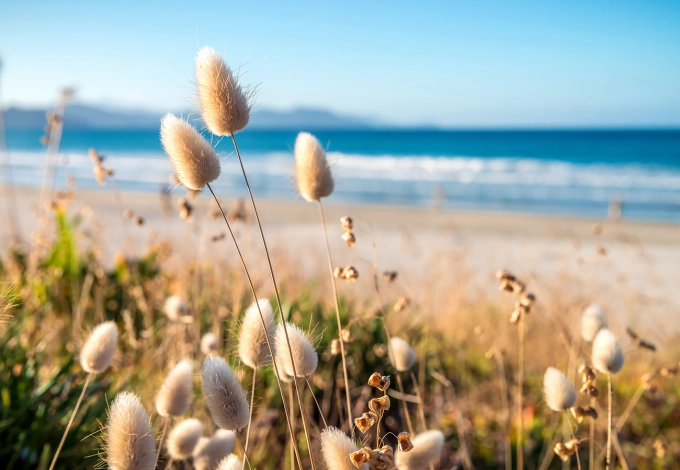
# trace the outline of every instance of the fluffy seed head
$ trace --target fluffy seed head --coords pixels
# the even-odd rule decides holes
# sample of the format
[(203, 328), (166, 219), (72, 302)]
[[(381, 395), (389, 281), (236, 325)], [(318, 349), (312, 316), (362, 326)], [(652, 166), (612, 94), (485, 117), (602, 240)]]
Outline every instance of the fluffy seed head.
[(565, 375), (560, 371), (550, 366), (547, 370), (544, 376), (544, 383), (543, 390), (548, 407), (554, 411), (564, 411), (573, 407), (577, 398), (576, 391)]
[[(339, 429), (330, 425), (321, 433), (321, 446), (323, 459), (328, 470), (358, 470), (351, 461), (349, 455), (350, 453), (358, 451), (359, 447), (343, 432)], [(368, 470), (368, 464), (364, 463), (359, 470)]]
[(203, 427), (201, 423), (198, 419), (191, 418), (180, 422), (169, 432), (166, 444), (168, 452), (172, 459), (177, 460), (182, 460), (191, 456), (195, 448), (202, 433)]
[(237, 377), (223, 358), (215, 356), (207, 356), (204, 360), (202, 374), (203, 390), (207, 405), (215, 423), (222, 429), (240, 431), (247, 425), (249, 418), (249, 405), (242, 387)]
[(200, 348), (203, 354), (206, 355), (217, 354), (218, 348), (218, 341), (216, 335), (212, 333), (207, 333), (202, 336), (200, 344)]
[(188, 408), (190, 403), (193, 384), (192, 376), (193, 372), (193, 366), (191, 362), (187, 360), (183, 360), (176, 365), (169, 373), (164, 381), (156, 398), (156, 408), (159, 415), (165, 417), (171, 416), (175, 417), (180, 416), (185, 413)]
[(167, 298), (165, 302), (163, 307), (163, 311), (168, 318), (172, 321), (180, 321), (182, 317), (186, 314), (187, 310), (186, 306), (183, 302), (180, 297), (174, 295)]
[(229, 136), (245, 128), (249, 122), (250, 108), (248, 97), (242, 89), (233, 73), (216, 51), (210, 47), (204, 47), (197, 55), (195, 66), (195, 74), (199, 101), (202, 116), (206, 126), (214, 135)]
[(219, 177), (221, 169), (219, 160), (214, 149), (191, 124), (171, 114), (168, 114), (161, 119), (161, 143), (173, 166), (177, 177), (182, 185), (189, 189), (197, 191), (203, 189), (206, 185)]
[(389, 343), (388, 351), (390, 359), (397, 371), (402, 372), (408, 371), (414, 364), (416, 360), (416, 356), (414, 351), (406, 341), (398, 337), (392, 337)]
[(106, 429), (106, 439), (107, 461), (109, 468), (113, 470), (153, 470), (155, 466), (155, 439), (148, 416), (137, 396), (129, 392), (124, 392), (117, 395), (109, 411), (109, 417)]
[(118, 331), (115, 323), (109, 321), (99, 325), (93, 330), (88, 339), (82, 348), (80, 356), (80, 362), (83, 369), (89, 373), (100, 373), (106, 370), (110, 366), (117, 346), (118, 336)]
[(233, 451), (235, 443), (235, 435), (232, 431), (228, 431), (223, 429), (218, 429), (211, 438), (200, 438), (193, 452), (194, 466), (196, 470), (213, 470), (217, 469), (218, 463)]
[(412, 440), (413, 448), (407, 452), (397, 452), (395, 458), (396, 467), (400, 470), (425, 470), (429, 468), (431, 462), (439, 456), (445, 440), (442, 432), (438, 430), (429, 430), (415, 436)]
[[(287, 331), (296, 371), (298, 377), (304, 377), (312, 375), (315, 371), (318, 364), (318, 357), (313, 345), (305, 332), (296, 325), (287, 322)], [(295, 376), (284, 329), (283, 324), (279, 324), (276, 329), (274, 341), (276, 359), (278, 366), (282, 368), (285, 373), (291, 377)]]
[(621, 370), (624, 362), (624, 358), (618, 341), (610, 330), (603, 328), (598, 333), (593, 342), (592, 360), (595, 368), (599, 371), (606, 374), (617, 373)]
[[(270, 302), (266, 298), (259, 301), (259, 311), (258, 304), (254, 303), (246, 310), (241, 327), (239, 338), (239, 354), (241, 359), (245, 364), (254, 369), (259, 366), (271, 364), (270, 352), (267, 343), (267, 336), (273, 344), (273, 336), (275, 329), (275, 325), (273, 311)], [(262, 320), (260, 317), (260, 310), (266, 326), (266, 334), (262, 324)]]
[(588, 342), (592, 342), (599, 331), (603, 328), (607, 328), (608, 324), (604, 312), (600, 306), (593, 304), (592, 303), (584, 312), (581, 319), (581, 334), (583, 339)]
[(320, 198), (329, 196), (333, 192), (334, 186), (333, 178), (326, 157), (324, 149), (319, 142), (313, 135), (305, 132), (298, 134), (294, 148), (296, 180), (298, 189), (302, 197), (310, 202), (318, 201)]
[(224, 459), (220, 462), (217, 470), (241, 470), (242, 466), (242, 462), (235, 454), (231, 454)]

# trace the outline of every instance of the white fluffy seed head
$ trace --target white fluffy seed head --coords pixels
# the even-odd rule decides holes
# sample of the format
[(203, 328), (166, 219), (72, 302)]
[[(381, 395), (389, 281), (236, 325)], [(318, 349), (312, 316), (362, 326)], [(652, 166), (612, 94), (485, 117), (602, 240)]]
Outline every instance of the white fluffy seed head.
[(170, 371), (162, 385), (156, 398), (156, 409), (159, 415), (165, 417), (171, 416), (176, 417), (180, 416), (185, 413), (190, 404), (193, 387), (193, 366), (191, 362), (186, 359), (180, 362)]
[(443, 433), (438, 430), (429, 430), (415, 436), (412, 440), (413, 448), (408, 452), (397, 451), (395, 458), (396, 467), (400, 470), (425, 470), (429, 468), (430, 464), (440, 455), (445, 439)]
[[(295, 367), (298, 377), (306, 377), (312, 375), (316, 370), (318, 363), (318, 357), (315, 349), (306, 333), (296, 325), (287, 322), (287, 331)], [(277, 326), (274, 341), (275, 353), (278, 366), (290, 377), (294, 377), (295, 375), (284, 328), (282, 323)]]
[(624, 362), (624, 357), (617, 339), (610, 330), (603, 328), (598, 333), (593, 342), (592, 360), (595, 368), (599, 371), (606, 374), (617, 374), (621, 369)]
[(221, 171), (220, 162), (214, 149), (205, 139), (191, 124), (171, 114), (167, 114), (161, 120), (161, 143), (173, 166), (177, 177), (181, 184), (187, 188), (195, 191), (202, 190), (206, 185), (219, 177)]
[(416, 356), (414, 351), (406, 341), (398, 337), (392, 337), (389, 342), (388, 349), (389, 356), (392, 363), (396, 370), (400, 372), (409, 371), (416, 361)]
[(117, 346), (118, 338), (118, 331), (115, 323), (109, 321), (98, 325), (92, 332), (82, 348), (80, 355), (80, 362), (83, 369), (89, 373), (100, 373), (106, 370), (110, 366)]
[[(330, 425), (321, 433), (321, 448), (322, 454), (327, 470), (357, 470), (350, 459), (349, 454), (355, 452), (359, 449), (358, 445), (351, 440), (347, 435), (339, 429)], [(359, 470), (368, 470), (368, 464), (364, 463)]]
[(171, 458), (175, 460), (182, 460), (191, 456), (202, 434), (203, 426), (199, 419), (192, 418), (179, 422), (169, 433), (166, 442), (168, 452)]
[(299, 192), (304, 199), (310, 202), (318, 201), (320, 198), (329, 196), (333, 191), (334, 187), (334, 183), (330, 167), (327, 161), (325, 151), (317, 139), (312, 135), (308, 133), (302, 132), (297, 137), (294, 149), (296, 181)]
[(577, 397), (575, 389), (564, 374), (555, 368), (551, 367), (547, 369), (544, 378), (543, 390), (548, 407), (554, 411), (564, 411), (570, 409), (575, 405)]
[(168, 318), (172, 321), (180, 321), (183, 316), (187, 313), (187, 308), (183, 301), (182, 301), (180, 297), (174, 295), (167, 298), (165, 302), (163, 307), (163, 311)]
[(237, 79), (219, 54), (210, 47), (204, 47), (198, 53), (195, 64), (195, 75), (199, 101), (202, 117), (206, 126), (214, 135), (229, 136), (245, 128), (249, 122), (250, 110), (249, 98), (239, 84)]
[(219, 463), (229, 454), (233, 451), (235, 443), (235, 435), (232, 431), (228, 431), (223, 429), (218, 429), (211, 438), (200, 438), (193, 452), (193, 462), (195, 470), (213, 470), (217, 469)]
[(217, 336), (212, 333), (207, 333), (202, 336), (200, 344), (200, 348), (203, 354), (206, 355), (217, 354), (218, 350), (218, 343)]
[[(270, 353), (267, 343), (267, 336), (273, 345), (273, 336), (275, 329), (275, 323), (273, 314), (273, 310), (268, 299), (261, 299), (258, 304), (254, 303), (246, 310), (241, 326), (239, 337), (239, 354), (241, 359), (245, 364), (254, 369), (260, 366), (271, 364), (272, 359)], [(262, 324), (263, 317), (266, 327), (266, 334)], [(260, 316), (260, 310), (262, 314), (262, 319)]]
[(242, 470), (242, 461), (234, 454), (230, 454), (219, 463), (217, 470)]
[(587, 307), (582, 316), (581, 321), (581, 334), (583, 339), (588, 342), (592, 342), (599, 331), (603, 328), (607, 328), (608, 324), (604, 312), (601, 307), (595, 304), (593, 304)]
[(109, 411), (109, 416), (106, 428), (106, 447), (108, 467), (113, 470), (153, 470), (155, 466), (155, 439), (148, 416), (137, 396), (129, 392), (123, 392), (117, 395)]
[(208, 408), (216, 425), (223, 429), (240, 431), (247, 425), (249, 418), (249, 405), (242, 387), (237, 377), (223, 358), (215, 356), (206, 356), (203, 363), (202, 377), (204, 394)]

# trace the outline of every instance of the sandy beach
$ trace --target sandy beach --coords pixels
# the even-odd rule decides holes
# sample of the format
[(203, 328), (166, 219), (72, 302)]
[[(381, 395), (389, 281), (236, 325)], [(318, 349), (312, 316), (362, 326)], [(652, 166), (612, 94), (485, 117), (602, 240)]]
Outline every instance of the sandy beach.
[[(603, 305), (623, 325), (642, 326), (656, 341), (680, 329), (664, 321), (680, 309), (680, 293), (675, 284), (680, 268), (680, 225), (627, 221), (611, 222), (585, 218), (486, 212), (446, 211), (400, 207), (359, 205), (355, 206), (334, 205), (331, 198), (324, 206), (333, 257), (337, 266), (353, 265), (366, 282), (370, 277), (372, 256), (371, 234), (375, 240), (379, 270), (397, 270), (400, 277), (392, 296), (403, 290), (415, 301), (435, 311), (437, 302), (444, 301), (452, 291), (463, 292), (471, 301), (493, 295), (497, 287), (492, 275), (500, 268), (530, 276), (537, 292), (545, 298), (554, 295), (570, 295), (584, 303), (596, 302)], [(106, 187), (102, 190), (75, 190), (73, 202), (68, 203), (70, 213), (84, 215), (79, 231), (82, 243), (100, 247), (104, 263), (111, 263), (117, 253), (142, 254), (150, 242), (170, 240), (174, 248), (170, 263), (198, 259), (204, 262), (236, 261), (233, 243), (220, 235), (227, 234), (223, 220), (207, 218), (212, 200), (202, 193), (193, 202), (193, 217), (188, 223), (179, 217), (175, 202), (184, 194), (179, 190), (171, 194), (123, 193), (118, 204), (113, 192)], [(318, 211), (315, 205), (299, 201), (258, 200), (258, 205), (270, 249), (277, 263), (299, 282), (309, 282), (326, 269)], [(254, 219), (248, 221), (234, 221), (233, 226), (248, 263), (265, 263)], [(21, 229), (25, 235), (35, 230), (39, 203), (39, 190), (19, 187), (16, 191)], [(341, 240), (339, 218), (349, 214), (355, 221), (356, 247), (350, 248)], [(142, 227), (122, 217), (120, 207), (144, 218)], [(370, 292), (370, 282), (352, 285), (353, 292)], [(235, 207), (235, 200), (223, 200), (228, 213)], [(7, 225), (0, 234), (4, 245), (9, 242)]]

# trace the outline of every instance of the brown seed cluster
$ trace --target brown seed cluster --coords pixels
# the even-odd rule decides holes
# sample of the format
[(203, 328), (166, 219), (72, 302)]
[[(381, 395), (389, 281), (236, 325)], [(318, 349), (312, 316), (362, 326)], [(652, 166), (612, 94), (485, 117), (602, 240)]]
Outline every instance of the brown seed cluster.
[(518, 299), (510, 318), (510, 322), (517, 325), (524, 317), (526, 315), (530, 313), (532, 307), (536, 300), (534, 294), (526, 292), (526, 285), (515, 276), (506, 270), (498, 270), (496, 276), (500, 282), (499, 290), (516, 295)]
[(353, 247), (356, 242), (356, 238), (353, 232), (352, 233), (353, 227), (353, 221), (351, 217), (347, 216), (343, 216), (340, 220), (342, 227), (343, 232), (341, 237), (346, 243), (349, 247)]
[(394, 456), (392, 447), (387, 445), (386, 445), (379, 449), (371, 449), (368, 447), (364, 447), (357, 451), (350, 454), (350, 459), (355, 466), (355, 467), (360, 468), (365, 463), (369, 464), (369, 470), (394, 470), (395, 468), (393, 460)]
[(350, 266), (343, 267), (345, 268), (339, 267), (335, 268), (334, 273), (333, 273), (335, 277), (343, 280), (347, 282), (355, 282), (359, 276), (358, 271), (354, 267)]
[(630, 327), (625, 328), (625, 332), (638, 347), (644, 349), (655, 352), (656, 351), (656, 347), (653, 343), (646, 341), (639, 337), (639, 335), (634, 332)]
[(187, 221), (190, 220), (193, 212), (193, 207), (186, 198), (179, 198), (177, 202), (177, 207), (179, 214), (182, 219)]
[(564, 443), (558, 442), (554, 448), (554, 452), (565, 462), (569, 460), (571, 456), (577, 452), (579, 443), (577, 439), (573, 439)]
[(584, 408), (580, 406), (575, 407), (570, 410), (574, 416), (579, 423), (583, 422), (583, 420), (587, 417), (594, 419), (598, 419), (598, 414), (596, 410), (592, 406), (588, 406)]
[(410, 434), (407, 432), (402, 432), (397, 436), (398, 442), (398, 449), (403, 452), (407, 452), (413, 449), (414, 447), (410, 438)]
[(582, 375), (583, 384), (580, 392), (587, 395), (592, 398), (596, 398), (599, 393), (596, 387), (596, 377), (594, 372), (592, 368), (586, 364), (582, 364), (577, 371)]
[(379, 418), (377, 414), (371, 411), (363, 413), (360, 417), (354, 419), (355, 424), (360, 431), (364, 433), (369, 429), (377, 422)]
[(143, 217), (136, 215), (135, 214), (132, 210), (128, 209), (123, 212), (123, 216), (124, 218), (132, 220), (132, 221), (135, 225), (140, 226), (144, 225), (145, 221)]
[(105, 186), (107, 177), (111, 177), (115, 174), (115, 170), (112, 168), (105, 168), (103, 164), (105, 157), (101, 155), (92, 147), (89, 151), (89, 155), (95, 166), (93, 170), (96, 180), (100, 186)]
[(381, 376), (378, 372), (374, 372), (370, 377), (368, 381), (368, 385), (376, 388), (384, 392), (389, 388), (390, 384), (390, 378), (387, 376)]
[(403, 295), (398, 298), (393, 307), (393, 311), (398, 313), (403, 311), (409, 306), (411, 301), (410, 300), (407, 296)]
[(383, 279), (387, 282), (392, 282), (397, 279), (398, 273), (395, 271), (385, 271), (383, 274)]

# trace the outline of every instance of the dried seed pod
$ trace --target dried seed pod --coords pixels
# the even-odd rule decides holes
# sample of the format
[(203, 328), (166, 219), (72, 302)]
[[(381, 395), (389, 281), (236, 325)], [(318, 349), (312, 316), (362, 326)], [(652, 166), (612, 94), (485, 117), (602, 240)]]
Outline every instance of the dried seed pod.
[(351, 330), (347, 329), (343, 329), (341, 333), (342, 340), (346, 343), (354, 342), (355, 338), (355, 337)]
[(134, 219), (134, 221), (135, 225), (140, 226), (141, 226), (144, 224), (144, 220), (142, 217), (138, 216), (137, 215)]
[(353, 221), (351, 217), (347, 216), (344, 216), (340, 218), (341, 225), (342, 224), (343, 231), (351, 231), (353, 228)]
[(338, 278), (342, 278), (344, 274), (344, 268), (340, 267), (336, 267), (334, 270), (333, 275), (334, 273), (334, 277)]
[(400, 452), (406, 452), (410, 451), (414, 447), (411, 441), (409, 432), (401, 432), (398, 436), (398, 448)]
[(564, 443), (559, 442), (555, 445), (554, 450), (555, 454), (557, 454), (561, 459), (561, 460), (565, 462), (569, 460), (572, 454), (566, 447)]
[(340, 236), (346, 243), (349, 247), (353, 247), (355, 245), (356, 241), (355, 235), (351, 232), (343, 232), (344, 233)]
[(383, 274), (383, 279), (388, 282), (390, 282), (394, 281), (397, 277), (398, 273), (395, 271), (385, 271)]
[(332, 355), (336, 355), (341, 353), (342, 351), (340, 343), (340, 340), (336, 338), (331, 341), (330, 350)]
[(394, 456), (392, 447), (387, 445), (379, 449), (373, 449), (371, 457), (369, 461), (369, 468), (372, 470), (392, 470), (394, 467), (394, 461), (393, 463)]
[(379, 414), (390, 409), (390, 400), (389, 396), (385, 395), (383, 397), (371, 399), (368, 404), (369, 409), (375, 413)]
[(398, 313), (406, 309), (410, 304), (410, 300), (408, 297), (401, 295), (393, 307), (393, 311)]
[(390, 384), (390, 378), (386, 376), (381, 376), (378, 372), (374, 372), (371, 376), (368, 381), (368, 385), (376, 388), (384, 392), (389, 388)]
[(372, 454), (372, 450), (367, 447), (358, 450), (354, 452), (350, 453), (350, 459), (352, 463), (355, 467), (359, 468), (367, 462), (368, 462)]
[(378, 415), (372, 411), (370, 412), (365, 412), (359, 417), (354, 420), (356, 426), (363, 434), (374, 425), (378, 419)]
[(132, 219), (133, 215), (134, 217), (134, 213), (132, 210), (128, 209), (123, 212), (123, 217), (127, 219)]
[(356, 282), (357, 278), (359, 277), (359, 273), (358, 272), (355, 268), (351, 266), (348, 266), (343, 269), (342, 278), (344, 280), (348, 282)]

